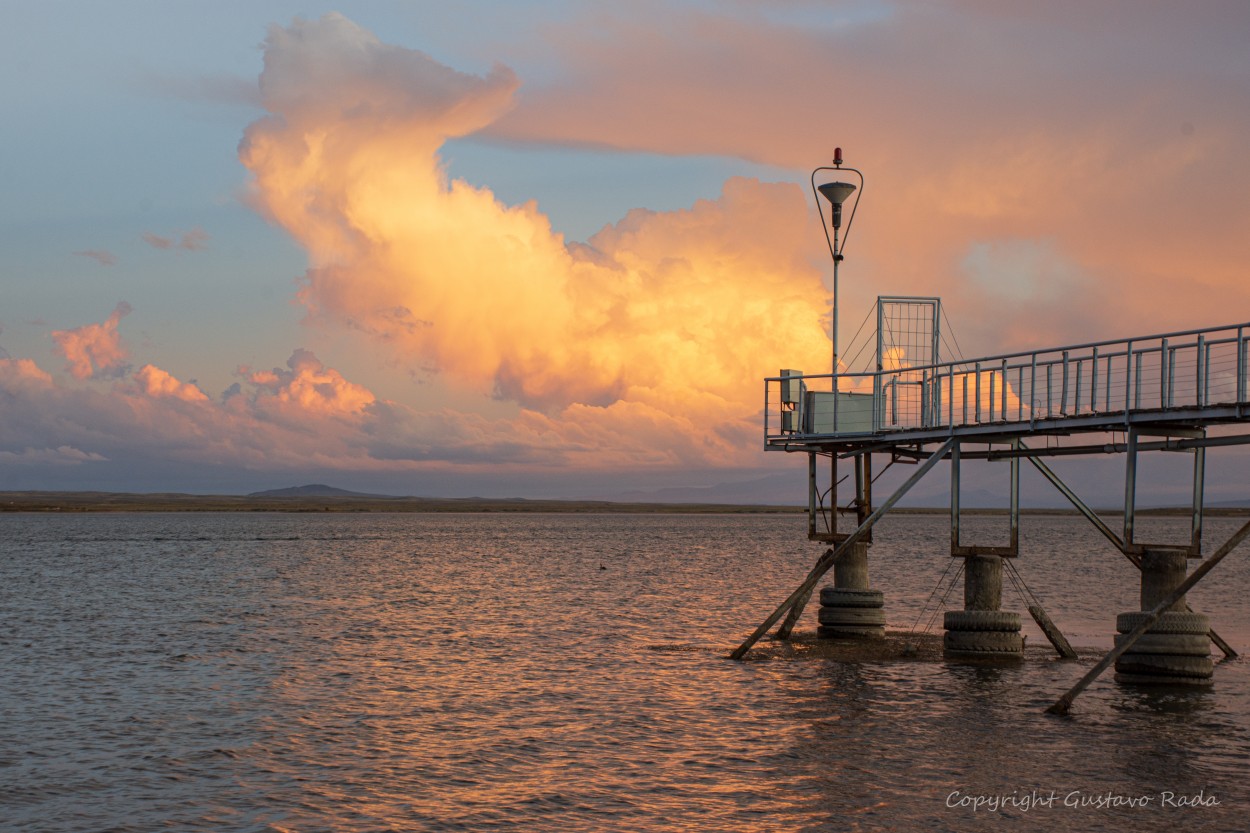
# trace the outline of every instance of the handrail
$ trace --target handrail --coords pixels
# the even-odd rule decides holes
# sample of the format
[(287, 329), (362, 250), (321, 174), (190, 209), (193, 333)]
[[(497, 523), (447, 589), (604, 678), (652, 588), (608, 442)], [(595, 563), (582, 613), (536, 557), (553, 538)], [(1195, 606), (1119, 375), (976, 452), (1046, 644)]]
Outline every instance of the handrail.
[[(975, 359), (962, 359), (861, 372), (778, 376), (765, 378), (765, 442), (798, 435), (861, 434), (993, 424), (1026, 423), (1088, 415), (1123, 414), (1125, 423), (1134, 412), (1235, 404), (1241, 417), (1250, 385), (1250, 322), (1009, 353)], [(790, 420), (790, 430), (769, 430), (770, 385), (797, 379), (812, 387), (803, 406), (821, 416), (802, 422)]]

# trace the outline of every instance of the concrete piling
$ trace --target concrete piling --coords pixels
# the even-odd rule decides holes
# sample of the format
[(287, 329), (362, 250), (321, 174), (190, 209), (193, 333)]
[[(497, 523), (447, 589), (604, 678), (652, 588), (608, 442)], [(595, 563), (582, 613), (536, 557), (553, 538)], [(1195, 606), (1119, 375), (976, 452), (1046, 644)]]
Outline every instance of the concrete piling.
[(821, 604), (818, 614), (817, 637), (831, 639), (865, 639), (884, 638), (885, 632), (884, 595), (882, 591), (869, 588), (868, 547), (867, 543), (855, 543), (834, 561), (834, 586), (822, 587), (820, 595)]
[(1001, 611), (1003, 565), (1001, 555), (969, 555), (965, 557), (964, 578), (964, 611), (947, 611), (944, 617), (945, 634), (943, 643), (946, 656), (954, 658), (1020, 658), (1023, 653), (1023, 640), (1020, 634), (1020, 617), (1018, 613)]
[[(1115, 678), (1119, 683), (1153, 685), (1178, 685), (1203, 686), (1212, 684), (1213, 668), (1208, 635), (1211, 626), (1205, 615), (1189, 612), (1183, 594), (1172, 603), (1149, 630), (1115, 661)], [(1188, 566), (1186, 554), (1180, 551), (1146, 550), (1141, 556), (1141, 612), (1122, 613), (1117, 618), (1117, 644), (1144, 620), (1145, 614), (1167, 599), (1185, 581)]]

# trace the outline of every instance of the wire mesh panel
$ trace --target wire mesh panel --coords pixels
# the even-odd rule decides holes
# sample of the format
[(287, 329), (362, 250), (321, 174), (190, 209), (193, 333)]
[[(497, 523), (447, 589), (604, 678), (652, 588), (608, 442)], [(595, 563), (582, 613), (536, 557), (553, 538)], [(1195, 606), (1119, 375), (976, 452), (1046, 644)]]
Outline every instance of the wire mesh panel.
[(933, 423), (936, 411), (932, 367), (939, 363), (939, 332), (940, 300), (936, 298), (898, 297), (878, 297), (877, 356), (879, 379), (878, 397), (883, 406), (882, 428), (893, 429), (924, 426)]

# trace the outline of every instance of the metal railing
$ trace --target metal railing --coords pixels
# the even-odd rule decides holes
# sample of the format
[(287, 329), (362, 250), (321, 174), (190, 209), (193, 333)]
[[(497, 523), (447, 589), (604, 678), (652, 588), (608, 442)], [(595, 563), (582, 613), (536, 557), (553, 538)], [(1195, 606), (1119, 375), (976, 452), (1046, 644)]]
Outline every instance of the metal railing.
[(1014, 425), (1103, 416), (1109, 425), (1121, 416), (1126, 424), (1133, 414), (1150, 411), (1191, 411), (1247, 405), (1249, 323), (1233, 325), (926, 365), (883, 369), (874, 373), (789, 375), (765, 379), (765, 436), (767, 445), (807, 436), (859, 437), (881, 433), (1000, 424)]

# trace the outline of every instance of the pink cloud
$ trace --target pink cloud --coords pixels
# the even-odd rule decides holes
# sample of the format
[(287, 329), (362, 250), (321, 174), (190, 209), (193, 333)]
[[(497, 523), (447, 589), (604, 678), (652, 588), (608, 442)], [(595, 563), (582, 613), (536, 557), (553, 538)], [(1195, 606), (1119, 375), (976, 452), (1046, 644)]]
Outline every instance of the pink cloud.
[(200, 402), (207, 401), (208, 397), (194, 384), (181, 382), (167, 372), (151, 364), (147, 364), (134, 374), (134, 378), (139, 384), (140, 388), (147, 396), (155, 398), (170, 397), (189, 402)]
[(309, 351), (298, 348), (287, 362), (288, 370), (256, 371), (247, 373), (247, 381), (279, 403), (296, 405), (300, 413), (311, 412), (326, 415), (346, 415), (359, 414), (376, 401), (376, 397), (366, 388), (348, 381), (338, 371), (326, 367)]
[(102, 323), (85, 325), (71, 330), (55, 331), (51, 334), (59, 350), (67, 360), (67, 370), (75, 379), (102, 378), (117, 378), (129, 371), (128, 352), (122, 344), (118, 330), (120, 320), (131, 312), (131, 306), (123, 301), (118, 303), (112, 314)]
[(84, 250), (72, 252), (74, 255), (88, 258), (94, 260), (102, 266), (112, 266), (116, 264), (117, 260), (116, 256), (110, 252), (105, 250), (96, 250)]
[(164, 237), (151, 232), (145, 232), (141, 236), (144, 241), (154, 248), (164, 250), (176, 248), (191, 251), (206, 249), (209, 236), (203, 229), (197, 227), (174, 237)]
[[(1242, 157), (1250, 139), (1250, 113), (1241, 103), (1250, 80), (1240, 36), (1250, 25), (1250, 6), (1211, 3), (1198, 8), (1120, 2), (1075, 8), (1068, 4), (938, 2), (884, 6), (876, 16), (828, 8), (827, 25), (793, 24), (765, 9), (675, 12), (662, 28), (629, 8), (590, 12), (549, 30), (550, 56), (559, 69), (519, 92), (516, 107), (484, 130), (499, 140), (677, 154), (716, 154), (783, 166), (801, 179), (840, 145), (869, 178), (845, 273), (848, 308), (866, 309), (877, 293), (942, 294), (970, 350), (1040, 346), (1034, 338), (1067, 341), (1226, 322), (1227, 310), (1250, 308), (1244, 265), (1250, 258), (1249, 168)], [(976, 276), (1016, 285), (1008, 296), (983, 293), (984, 280), (968, 281), (969, 257), (986, 269)], [(1030, 265), (1011, 253), (1023, 247), (1047, 253)]]
[(271, 115), (250, 125), (239, 154), (254, 176), (253, 202), (304, 246), (312, 262), (300, 297), (313, 320), (364, 335), (415, 372), (434, 366), (447, 384), (478, 390), (552, 415), (574, 404), (607, 409), (617, 403), (673, 408), (692, 424), (716, 424), (756, 410), (760, 377), (774, 371), (769, 355), (823, 363), (829, 351), (821, 326), (826, 295), (813, 262), (820, 239), (799, 186), (734, 178), (719, 197), (676, 212), (636, 211), (582, 245), (568, 246), (533, 203), (505, 206), (488, 190), (448, 179), (436, 150), (445, 139), (488, 124), (509, 108), (516, 80), (503, 69), (477, 79), (444, 67), (421, 53), (390, 46), (338, 15), (270, 31), (261, 86)]

